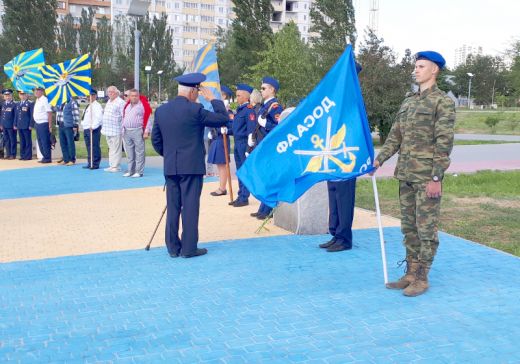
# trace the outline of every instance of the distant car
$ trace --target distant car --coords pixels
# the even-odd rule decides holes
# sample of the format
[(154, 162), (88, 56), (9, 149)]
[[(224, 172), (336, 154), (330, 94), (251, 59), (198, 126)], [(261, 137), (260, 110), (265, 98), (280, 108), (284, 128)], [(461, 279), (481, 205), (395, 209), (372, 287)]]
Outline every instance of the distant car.
[(80, 104), (84, 104), (88, 103), (87, 99), (85, 98), (79, 98), (78, 101)]

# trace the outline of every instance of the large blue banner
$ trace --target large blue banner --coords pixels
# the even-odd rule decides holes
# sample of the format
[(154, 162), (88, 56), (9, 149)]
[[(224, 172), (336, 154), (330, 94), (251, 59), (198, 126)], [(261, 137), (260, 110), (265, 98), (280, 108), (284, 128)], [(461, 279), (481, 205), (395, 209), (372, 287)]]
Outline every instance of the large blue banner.
[(278, 126), (257, 146), (236, 174), (254, 196), (269, 206), (274, 207), (281, 201), (292, 203), (317, 182), (328, 180), (346, 180), (371, 172), (374, 152), (370, 131), (356, 70), (352, 47), (349, 45), (337, 62), (315, 88), (286, 119), (282, 120)]

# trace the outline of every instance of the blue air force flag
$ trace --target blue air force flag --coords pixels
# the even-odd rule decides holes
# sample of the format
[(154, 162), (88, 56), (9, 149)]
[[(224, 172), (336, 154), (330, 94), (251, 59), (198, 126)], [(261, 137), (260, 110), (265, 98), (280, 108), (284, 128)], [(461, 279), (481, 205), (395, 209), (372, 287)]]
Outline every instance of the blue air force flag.
[[(189, 67), (187, 67), (184, 73), (189, 73), (198, 72), (206, 75), (206, 80), (200, 85), (210, 89), (216, 99), (221, 99), (220, 81), (217, 61), (217, 57), (214, 45), (211, 41), (205, 46), (199, 49), (195, 57)], [(199, 102), (208, 110), (213, 111), (213, 109), (210, 102), (206, 101), (203, 96), (199, 96)]]
[(272, 131), (266, 137), (249, 156), (237, 173), (238, 177), (254, 196), (269, 206), (274, 207), (281, 201), (292, 203), (317, 182), (328, 180), (346, 180), (371, 172), (374, 152), (370, 131), (356, 70), (352, 47), (348, 46), (344, 53), (311, 93), (299, 104), (297, 108)]

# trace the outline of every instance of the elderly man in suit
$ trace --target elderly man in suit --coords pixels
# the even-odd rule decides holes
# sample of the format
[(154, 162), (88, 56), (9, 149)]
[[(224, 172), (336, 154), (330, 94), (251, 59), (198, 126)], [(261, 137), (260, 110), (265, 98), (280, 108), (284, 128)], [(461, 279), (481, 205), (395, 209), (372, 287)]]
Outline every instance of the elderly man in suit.
[[(171, 257), (182, 256), (186, 258), (199, 256), (207, 253), (207, 249), (197, 249), (198, 237), (198, 227), (200, 200), (205, 169), (204, 128), (225, 126), (229, 120), (228, 114), (223, 102), (216, 99), (209, 89), (201, 88), (200, 84), (207, 78), (203, 73), (190, 73), (175, 78), (179, 83), (178, 94), (176, 98), (161, 106), (155, 111), (155, 121), (152, 131), (152, 143), (155, 149), (164, 159), (164, 172), (167, 189), (167, 201), (166, 246)], [(199, 93), (211, 103), (215, 112), (206, 111), (197, 101)], [(179, 219), (182, 214), (182, 235), (179, 239)]]

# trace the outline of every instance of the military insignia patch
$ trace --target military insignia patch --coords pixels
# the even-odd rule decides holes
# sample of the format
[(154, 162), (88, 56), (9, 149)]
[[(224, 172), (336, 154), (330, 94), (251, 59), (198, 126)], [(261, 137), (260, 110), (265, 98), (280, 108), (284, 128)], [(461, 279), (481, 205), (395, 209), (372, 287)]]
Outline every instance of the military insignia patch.
[(277, 122), (281, 121), (280, 120), (280, 114), (276, 114), (274, 117)]
[(232, 114), (229, 114), (229, 116), (230, 120), (234, 120), (234, 114), (230, 113)]
[(254, 113), (250, 113), (249, 117), (250, 121), (255, 121), (255, 114)]

